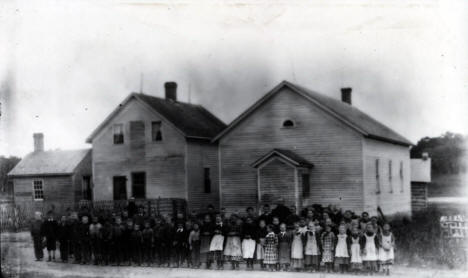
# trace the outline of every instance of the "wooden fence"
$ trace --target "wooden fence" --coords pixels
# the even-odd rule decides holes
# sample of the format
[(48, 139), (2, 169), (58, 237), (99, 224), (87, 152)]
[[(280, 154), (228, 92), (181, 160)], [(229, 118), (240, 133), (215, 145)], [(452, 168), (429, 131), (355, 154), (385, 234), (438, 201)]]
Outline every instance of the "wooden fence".
[[(36, 203), (10, 204), (2, 204), (0, 207), (0, 232), (9, 231), (19, 231), (29, 229), (29, 224), (36, 211), (42, 212), (43, 216), (49, 211), (52, 211), (56, 217), (69, 214), (72, 211), (87, 211), (91, 213), (105, 214), (114, 212), (120, 212), (128, 207), (129, 200), (123, 200), (115, 201), (111, 200), (99, 201), (89, 201), (83, 200), (75, 204), (55, 204), (39, 205)], [(175, 216), (178, 212), (186, 214), (187, 206), (185, 199), (173, 198), (159, 198), (155, 199), (136, 199), (135, 203), (138, 207), (142, 207), (148, 212), (158, 215), (170, 215)]]

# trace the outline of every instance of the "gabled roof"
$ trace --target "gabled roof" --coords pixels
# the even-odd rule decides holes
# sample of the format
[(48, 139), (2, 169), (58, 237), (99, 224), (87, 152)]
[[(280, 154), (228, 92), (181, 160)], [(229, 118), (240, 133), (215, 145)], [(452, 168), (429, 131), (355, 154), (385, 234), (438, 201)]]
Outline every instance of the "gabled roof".
[(170, 100), (140, 93), (132, 93), (100, 124), (86, 140), (87, 143), (91, 143), (94, 138), (131, 99), (135, 99), (150, 108), (163, 117), (168, 121), (186, 137), (191, 138), (205, 139), (210, 140), (225, 128), (226, 126), (223, 122), (203, 107), (199, 105)]
[(282, 88), (287, 87), (293, 92), (303, 97), (334, 117), (366, 137), (391, 143), (407, 146), (413, 145), (410, 141), (383, 124), (379, 122), (357, 108), (347, 104), (337, 99), (332, 98), (310, 90), (287, 81), (283, 81), (260, 99), (253, 105), (245, 111), (237, 118), (225, 129), (212, 140), (214, 141), (220, 139), (252, 113), (259, 107), (270, 99), (279, 92)]
[(256, 161), (252, 164), (252, 167), (256, 168), (267, 162), (270, 158), (275, 156), (281, 158), (290, 164), (296, 167), (310, 168), (313, 167), (313, 164), (309, 162), (305, 159), (298, 155), (292, 151), (283, 149), (273, 149), (273, 150), (261, 157)]
[(78, 150), (63, 150), (43, 151), (33, 152), (24, 157), (8, 174), (10, 176), (26, 176), (39, 175), (43, 176), (50, 175), (70, 175), (74, 173), (75, 169), (79, 164), (91, 151), (90, 149), (80, 149)]

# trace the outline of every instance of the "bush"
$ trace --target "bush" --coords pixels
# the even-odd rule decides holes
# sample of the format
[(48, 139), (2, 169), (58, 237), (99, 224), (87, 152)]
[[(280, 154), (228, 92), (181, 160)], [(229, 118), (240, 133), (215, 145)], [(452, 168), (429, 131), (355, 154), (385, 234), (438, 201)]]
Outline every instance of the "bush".
[(451, 268), (464, 266), (464, 255), (463, 244), (458, 244), (448, 241), (442, 237), (442, 229), (440, 223), (440, 217), (447, 213), (436, 207), (431, 207), (424, 211), (414, 213), (411, 219), (407, 217), (392, 220), (390, 224), (396, 239), (396, 260), (400, 263), (406, 263), (417, 266), (432, 265), (446, 266)]

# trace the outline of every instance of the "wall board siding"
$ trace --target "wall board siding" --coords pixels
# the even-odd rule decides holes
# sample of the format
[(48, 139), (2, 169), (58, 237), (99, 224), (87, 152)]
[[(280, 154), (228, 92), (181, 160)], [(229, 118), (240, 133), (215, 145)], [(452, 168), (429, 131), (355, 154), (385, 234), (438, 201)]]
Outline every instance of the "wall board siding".
[[(189, 209), (202, 210), (206, 209), (207, 205), (212, 204), (215, 208), (219, 208), (219, 193), (218, 158), (217, 145), (206, 143), (193, 141), (189, 141), (187, 149), (187, 159), (188, 203)], [(204, 191), (204, 168), (210, 168), (211, 192), (206, 194)]]
[[(371, 139), (363, 138), (364, 158), (364, 209), (371, 214), (376, 214), (377, 207), (380, 206), (384, 214), (391, 215), (397, 213), (411, 213), (410, 166), (409, 147), (386, 143)], [(375, 160), (379, 158), (379, 174), (380, 194), (377, 190), (376, 167)], [(389, 177), (389, 161), (392, 161), (392, 171), (391, 180)], [(403, 179), (400, 178), (400, 162), (403, 162)]]
[[(251, 167), (251, 163), (267, 153), (273, 148), (282, 148), (291, 150), (315, 165), (310, 171), (311, 191), (311, 196), (303, 200), (304, 205), (316, 203), (325, 205), (336, 204), (346, 209), (362, 210), (362, 136), (303, 98), (291, 92), (287, 89), (284, 89), (263, 105), (220, 140), (221, 180), (221, 205), (230, 210), (244, 209), (248, 206), (255, 206), (257, 190), (256, 175), (256, 169)], [(282, 128), (282, 122), (288, 118), (294, 121), (296, 126), (292, 128)]]
[[(93, 141), (93, 172), (94, 194), (95, 200), (109, 200), (113, 198), (113, 176), (127, 176), (127, 196), (131, 197), (131, 172), (146, 172), (146, 198), (164, 197), (185, 198), (185, 138), (171, 124), (166, 122), (163, 118), (134, 100), (131, 100), (96, 137)], [(124, 123), (124, 144), (118, 145), (113, 145), (113, 133), (112, 126), (116, 123)], [(162, 141), (153, 142), (151, 136), (151, 121), (161, 121)], [(137, 136), (130, 137), (130, 122), (140, 122), (132, 127), (137, 132)]]
[[(73, 189), (75, 192), (75, 202), (77, 202), (83, 199), (82, 188), (83, 177), (86, 176), (92, 176), (92, 152), (89, 152), (83, 160), (78, 164), (72, 177)], [(93, 187), (92, 180), (91, 181), (91, 188)]]

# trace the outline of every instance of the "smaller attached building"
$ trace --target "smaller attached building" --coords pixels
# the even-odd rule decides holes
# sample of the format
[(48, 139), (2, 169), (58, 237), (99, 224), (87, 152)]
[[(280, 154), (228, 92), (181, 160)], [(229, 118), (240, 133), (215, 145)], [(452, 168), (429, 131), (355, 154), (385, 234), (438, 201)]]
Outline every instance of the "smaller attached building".
[(34, 134), (35, 146), (35, 150), (23, 158), (8, 174), (9, 180), (13, 182), (14, 197), (14, 201), (16, 205), (33, 211), (37, 210), (45, 212), (53, 208), (57, 213), (62, 212), (69, 208), (73, 209), (80, 200), (92, 200), (91, 155), (91, 149), (43, 151), (43, 134)]
[(411, 159), (411, 205), (413, 211), (418, 211), (423, 210), (427, 208), (428, 190), (428, 185), (431, 181), (431, 160), (428, 156), (427, 153), (423, 153), (423, 157), (419, 159)]

